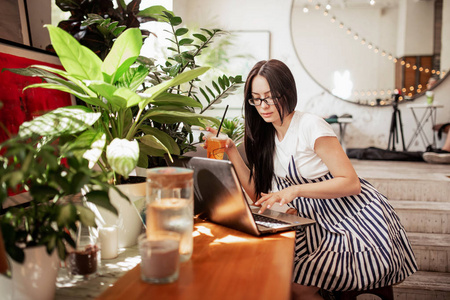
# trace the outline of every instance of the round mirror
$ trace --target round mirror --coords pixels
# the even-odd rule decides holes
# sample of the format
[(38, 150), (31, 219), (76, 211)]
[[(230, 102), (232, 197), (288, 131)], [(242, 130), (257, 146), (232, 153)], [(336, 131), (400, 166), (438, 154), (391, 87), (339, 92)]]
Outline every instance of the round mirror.
[(425, 92), (428, 83), (433, 82), (429, 78), (437, 79), (437, 83), (444, 78), (450, 66), (450, 39), (441, 39), (442, 36), (450, 36), (450, 4), (440, 0), (415, 1), (401, 0), (332, 0), (326, 1), (294, 0), (291, 12), (291, 29), (293, 42), (299, 59), (305, 70), (324, 90), (341, 99), (364, 105), (390, 105), (395, 89), (401, 92), (400, 100), (411, 100)]

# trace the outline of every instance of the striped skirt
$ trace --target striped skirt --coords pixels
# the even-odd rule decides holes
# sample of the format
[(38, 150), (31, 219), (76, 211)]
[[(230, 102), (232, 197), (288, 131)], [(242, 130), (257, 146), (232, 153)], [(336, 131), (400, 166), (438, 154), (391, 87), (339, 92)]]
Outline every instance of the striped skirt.
[[(367, 181), (360, 179), (362, 192), (358, 195), (332, 199), (316, 199), (300, 197), (288, 204), (297, 210), (300, 216), (316, 220), (315, 224), (297, 231), (294, 262), (293, 281), (302, 285), (318, 287), (330, 291), (338, 291), (371, 289), (394, 284), (402, 281), (417, 270), (414, 254), (403, 227), (396, 213), (385, 197), (381, 194)], [(316, 182), (331, 179), (333, 175), (329, 174), (314, 180), (306, 179), (297, 175), (295, 171), (286, 177), (276, 179), (278, 191), (291, 185)]]

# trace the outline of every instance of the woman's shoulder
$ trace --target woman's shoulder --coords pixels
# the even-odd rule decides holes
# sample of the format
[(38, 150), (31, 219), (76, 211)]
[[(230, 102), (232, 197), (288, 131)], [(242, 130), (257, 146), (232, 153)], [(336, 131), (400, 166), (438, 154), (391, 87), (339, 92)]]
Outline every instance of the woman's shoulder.
[(312, 113), (299, 111), (295, 111), (295, 113), (294, 117), (299, 125), (301, 124), (303, 126), (307, 124), (314, 124), (326, 122), (323, 118), (317, 115)]

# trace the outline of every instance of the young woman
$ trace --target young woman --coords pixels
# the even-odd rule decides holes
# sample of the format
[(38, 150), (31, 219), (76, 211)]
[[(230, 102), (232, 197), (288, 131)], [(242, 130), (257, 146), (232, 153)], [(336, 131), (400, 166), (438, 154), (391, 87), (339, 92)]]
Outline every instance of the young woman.
[(297, 103), (296, 85), (292, 74), (287, 66), (279, 60), (259, 61), (250, 72), (245, 85), (245, 148), (248, 166), (243, 160), (233, 142), (229, 139), (226, 152), (235, 167), (244, 188), (256, 205), (261, 205), (261, 211), (286, 203), (301, 216), (316, 220), (315, 224), (297, 232), (296, 239), (293, 278), (293, 293), (300, 299), (322, 299), (318, 290), (337, 291), (369, 289), (390, 285), (402, 281), (417, 270), (413, 252), (398, 217), (385, 197), (366, 181), (359, 178), (339, 142), (331, 126), (318, 116), (295, 110)]

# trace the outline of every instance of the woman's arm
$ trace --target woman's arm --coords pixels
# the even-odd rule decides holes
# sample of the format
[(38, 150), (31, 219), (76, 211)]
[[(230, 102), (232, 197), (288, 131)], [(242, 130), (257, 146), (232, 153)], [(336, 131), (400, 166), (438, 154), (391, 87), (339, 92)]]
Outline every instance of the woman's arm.
[(287, 203), (300, 196), (310, 198), (329, 199), (359, 194), (361, 190), (360, 181), (350, 161), (345, 153), (336, 137), (321, 137), (316, 140), (314, 148), (316, 153), (326, 165), (333, 177), (333, 179), (315, 183), (296, 185), (286, 188), (278, 192), (263, 195), (255, 204), (262, 205), (261, 212), (273, 206), (276, 201), (281, 205)]

